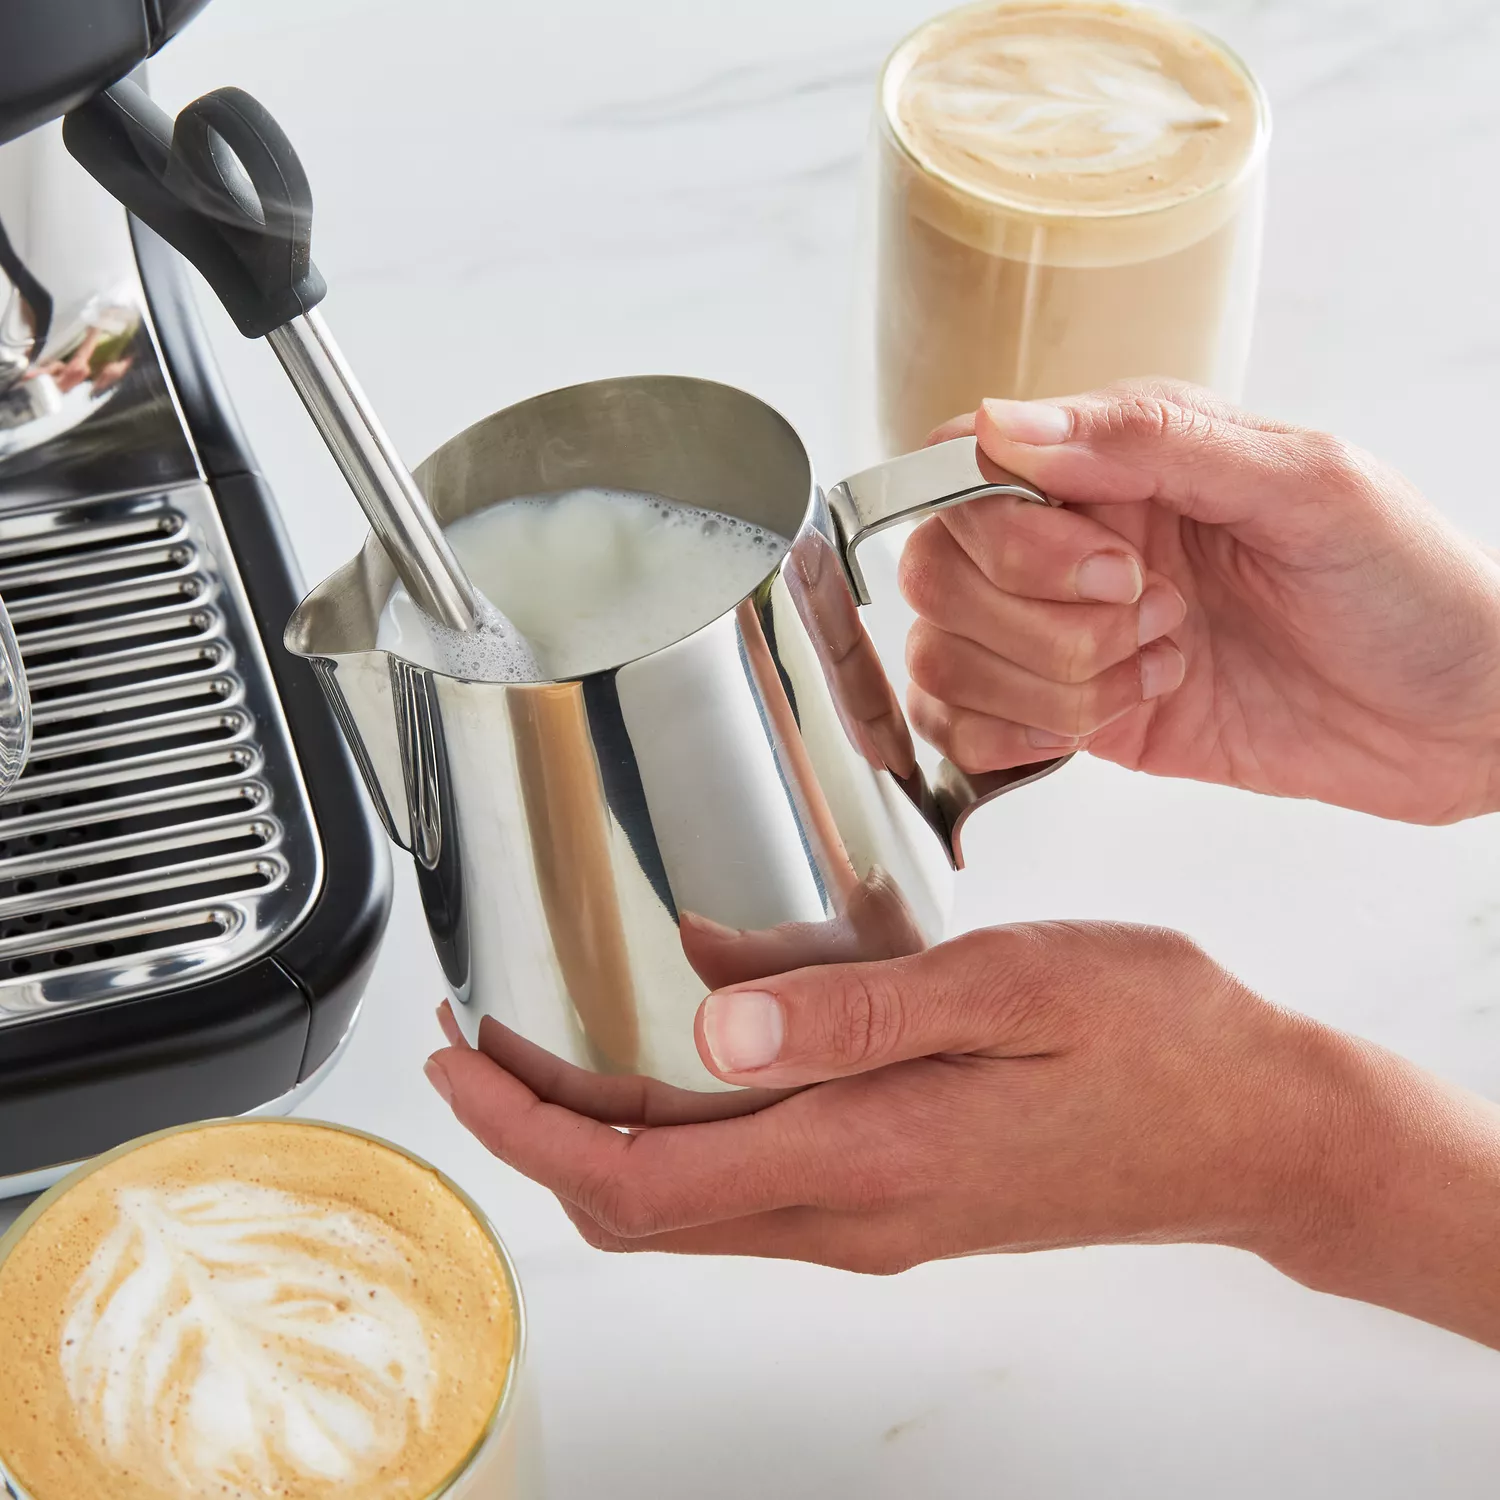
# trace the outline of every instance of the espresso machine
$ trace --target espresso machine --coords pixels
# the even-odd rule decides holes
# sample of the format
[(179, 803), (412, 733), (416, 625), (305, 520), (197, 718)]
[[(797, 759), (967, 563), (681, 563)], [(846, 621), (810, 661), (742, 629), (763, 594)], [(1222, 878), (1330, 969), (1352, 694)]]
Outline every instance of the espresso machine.
[(350, 1032), (390, 909), (390, 856), (333, 713), (310, 665), (284, 650), (281, 630), (303, 591), (275, 504), (227, 401), (191, 302), (182, 261), (87, 175), (64, 150), (60, 116), (132, 72), (199, 11), (207, 0), (9, 0), (0, 10), (0, 593), (13, 625), (30, 699), (30, 751), (20, 777), (0, 801), (0, 1196), (39, 1189), (79, 1160), (136, 1135), (196, 1118), (289, 1109), (334, 1064)]

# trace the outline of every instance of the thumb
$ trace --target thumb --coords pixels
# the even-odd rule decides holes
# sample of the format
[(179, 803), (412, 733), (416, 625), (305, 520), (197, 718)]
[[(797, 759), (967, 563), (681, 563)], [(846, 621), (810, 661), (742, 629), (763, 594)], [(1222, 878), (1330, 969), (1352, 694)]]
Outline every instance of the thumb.
[(1102, 504), (1149, 501), (1209, 524), (1263, 524), (1280, 532), (1288, 515), (1306, 516), (1307, 505), (1351, 494), (1366, 484), (1365, 466), (1352, 450), (1328, 434), (1282, 426), (1242, 413), (1200, 388), (1169, 382), (1130, 382), (1083, 395), (1044, 401), (985, 400), (975, 417), (975, 432), (981, 449), (991, 461), (1031, 482), (1061, 503)]
[(711, 1071), (729, 1081), (753, 1081), (756, 1086), (792, 1087), (865, 1072), (893, 1063), (936, 1054), (980, 1052), (993, 1056), (1031, 1056), (1050, 1051), (1040, 1020), (1046, 1010), (1029, 1003), (1036, 990), (1026, 977), (1038, 973), (1037, 958), (1023, 928), (998, 928), (964, 937), (912, 957), (804, 969), (714, 993), (700, 1006), (695, 1029), (700, 1054)]

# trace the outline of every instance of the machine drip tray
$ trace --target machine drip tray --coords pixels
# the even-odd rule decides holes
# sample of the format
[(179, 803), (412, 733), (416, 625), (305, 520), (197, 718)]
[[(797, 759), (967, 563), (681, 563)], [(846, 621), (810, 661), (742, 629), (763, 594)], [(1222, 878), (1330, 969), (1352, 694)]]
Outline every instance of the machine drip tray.
[(0, 804), (0, 1031), (42, 1013), (91, 1006), (192, 984), (250, 963), (281, 943), (311, 908), (322, 882), (321, 842), (259, 636), (211, 494), (194, 484), (162, 492), (0, 512), (0, 588), (19, 639), (34, 707), (34, 739), (25, 774)]

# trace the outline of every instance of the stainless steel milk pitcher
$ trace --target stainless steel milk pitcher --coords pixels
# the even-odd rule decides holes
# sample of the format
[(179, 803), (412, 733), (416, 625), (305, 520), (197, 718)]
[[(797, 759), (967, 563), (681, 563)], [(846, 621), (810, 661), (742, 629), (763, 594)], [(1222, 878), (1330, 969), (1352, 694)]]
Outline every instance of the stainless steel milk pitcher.
[(813, 963), (900, 956), (941, 937), (965, 818), (976, 805), (1059, 766), (1062, 760), (971, 778), (948, 764), (930, 783), (918, 766), (906, 720), (857, 611), (868, 598), (855, 551), (864, 536), (902, 520), (985, 494), (1047, 502), (1038, 491), (982, 461), (971, 438), (910, 454), (821, 491), (797, 432), (769, 406), (733, 387), (683, 377), (638, 377), (590, 383), (541, 395), (483, 419), (439, 448), (415, 475), (443, 524), (500, 501), (591, 486), (640, 491), (742, 518), (790, 539), (782, 560), (751, 595), (679, 642), (579, 680), (510, 684), (465, 681), (377, 649), (378, 624), (396, 576), (377, 539), (313, 591), (289, 620), (286, 644), (316, 666), (390, 836), (413, 854), (425, 912), (459, 1020), (471, 1042), (487, 1016), (486, 1046), (545, 1095), (623, 1125), (710, 1118), (756, 1108), (769, 1094), (727, 1087), (705, 1070), (694, 1044), (694, 1013), (708, 989)]

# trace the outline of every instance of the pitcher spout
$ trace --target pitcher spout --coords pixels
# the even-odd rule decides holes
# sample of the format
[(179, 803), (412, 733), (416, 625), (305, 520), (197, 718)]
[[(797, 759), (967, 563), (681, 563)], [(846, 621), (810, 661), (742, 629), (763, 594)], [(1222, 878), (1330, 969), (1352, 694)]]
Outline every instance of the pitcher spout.
[(390, 838), (405, 850), (414, 847), (399, 732), (390, 654), (376, 647), (380, 616), (396, 575), (378, 542), (371, 536), (360, 553), (312, 590), (292, 614), (282, 636), (287, 651), (308, 661), (319, 680), (357, 764), (373, 804)]

